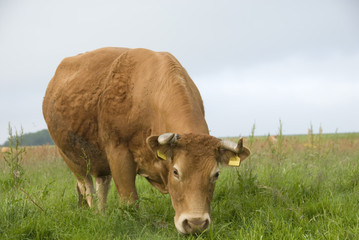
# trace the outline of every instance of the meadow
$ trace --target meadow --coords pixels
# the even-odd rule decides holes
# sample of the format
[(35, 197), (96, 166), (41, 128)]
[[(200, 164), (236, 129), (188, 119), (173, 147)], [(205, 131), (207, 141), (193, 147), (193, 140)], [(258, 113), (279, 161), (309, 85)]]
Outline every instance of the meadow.
[(275, 143), (267, 137), (248, 136), (247, 143), (252, 152), (251, 157), (243, 162), (239, 168), (221, 168), (221, 174), (217, 183), (211, 207), (212, 211), (212, 223), (210, 229), (198, 235), (185, 236), (178, 233), (173, 222), (174, 213), (169, 196), (161, 194), (143, 178), (138, 175), (136, 184), (140, 198), (137, 207), (121, 205), (113, 183), (111, 185), (106, 213), (102, 214), (88, 208), (78, 208), (74, 177), (53, 146), (26, 147), (24, 152), (18, 155), (18, 161), (11, 166), (0, 154), (0, 239), (359, 239), (359, 133), (337, 134), (322, 134), (321, 130), (316, 135), (311, 128), (307, 135), (295, 136), (283, 136), (280, 131)]

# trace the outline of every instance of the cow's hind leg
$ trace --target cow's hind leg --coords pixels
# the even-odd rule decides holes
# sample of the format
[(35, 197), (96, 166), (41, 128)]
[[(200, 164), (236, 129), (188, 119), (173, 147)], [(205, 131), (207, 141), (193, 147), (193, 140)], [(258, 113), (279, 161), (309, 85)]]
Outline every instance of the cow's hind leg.
[(104, 212), (108, 193), (110, 187), (111, 179), (112, 179), (111, 175), (107, 175), (109, 176), (96, 177), (96, 190), (98, 198), (98, 206), (99, 210)]
[(77, 184), (78, 200), (78, 204), (80, 207), (83, 206), (84, 200), (85, 197), (87, 204), (90, 208), (93, 207), (93, 199), (95, 192), (95, 191), (92, 178), (90, 175), (85, 176), (87, 177), (82, 178), (78, 176), (77, 177)]
[(68, 166), (72, 171), (77, 179), (77, 183), (78, 203), (79, 206), (83, 206), (84, 200), (84, 196), (85, 198), (88, 206), (91, 207), (93, 206), (93, 196), (95, 192), (92, 177), (88, 174), (86, 174), (86, 169), (84, 169), (69, 158), (66, 155), (59, 147), (58, 150), (60, 154)]

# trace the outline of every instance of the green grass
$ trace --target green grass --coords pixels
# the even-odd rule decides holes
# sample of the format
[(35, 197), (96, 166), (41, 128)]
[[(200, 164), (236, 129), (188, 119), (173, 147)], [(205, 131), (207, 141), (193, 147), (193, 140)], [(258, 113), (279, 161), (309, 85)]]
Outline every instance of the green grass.
[(253, 138), (251, 144), (252, 156), (242, 164), (240, 168), (223, 168), (217, 184), (212, 205), (212, 224), (209, 230), (199, 235), (185, 236), (178, 234), (173, 222), (174, 212), (168, 195), (163, 195), (139, 176), (136, 182), (140, 198), (138, 208), (121, 205), (113, 183), (109, 195), (106, 214), (95, 213), (92, 209), (77, 207), (77, 194), (75, 190), (75, 179), (64, 163), (51, 147), (29, 148), (22, 164), (24, 171), (22, 187), (45, 212), (41, 211), (27, 196), (13, 185), (9, 169), (4, 161), (0, 159), (0, 239), (359, 239), (359, 134), (310, 135), (304, 136), (280, 136), (284, 139), (278, 144), (270, 144), (265, 137)]

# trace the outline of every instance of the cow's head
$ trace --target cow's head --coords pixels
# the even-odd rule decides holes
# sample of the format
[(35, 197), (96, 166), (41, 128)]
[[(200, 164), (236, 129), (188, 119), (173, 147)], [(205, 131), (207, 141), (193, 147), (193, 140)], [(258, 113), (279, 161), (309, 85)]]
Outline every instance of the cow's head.
[(215, 184), (219, 176), (219, 164), (235, 166), (239, 166), (240, 161), (242, 161), (250, 155), (249, 149), (243, 146), (243, 139), (241, 138), (237, 144), (229, 141), (221, 140), (211, 136), (207, 135), (186, 134), (180, 135), (172, 133), (167, 133), (160, 136), (152, 136), (147, 139), (147, 144), (156, 156), (159, 161), (163, 161), (163, 164), (167, 164), (167, 188), (170, 195), (175, 212), (175, 225), (178, 231), (184, 234), (188, 234), (201, 232), (207, 228), (211, 222), (210, 215), (210, 205), (213, 195)]

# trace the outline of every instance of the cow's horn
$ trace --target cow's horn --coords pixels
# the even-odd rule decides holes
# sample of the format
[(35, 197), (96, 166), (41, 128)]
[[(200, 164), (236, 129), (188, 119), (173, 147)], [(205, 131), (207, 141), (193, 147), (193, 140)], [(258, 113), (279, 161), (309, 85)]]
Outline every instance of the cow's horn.
[(161, 135), (158, 138), (158, 142), (160, 145), (164, 145), (170, 143), (174, 143), (179, 139), (179, 135), (174, 133), (165, 133)]
[(238, 154), (239, 153), (242, 151), (243, 145), (243, 138), (240, 138), (239, 142), (237, 143), (239, 144), (235, 144), (234, 142), (227, 140), (222, 140), (221, 143), (222, 148), (226, 149), (227, 150), (231, 151)]

